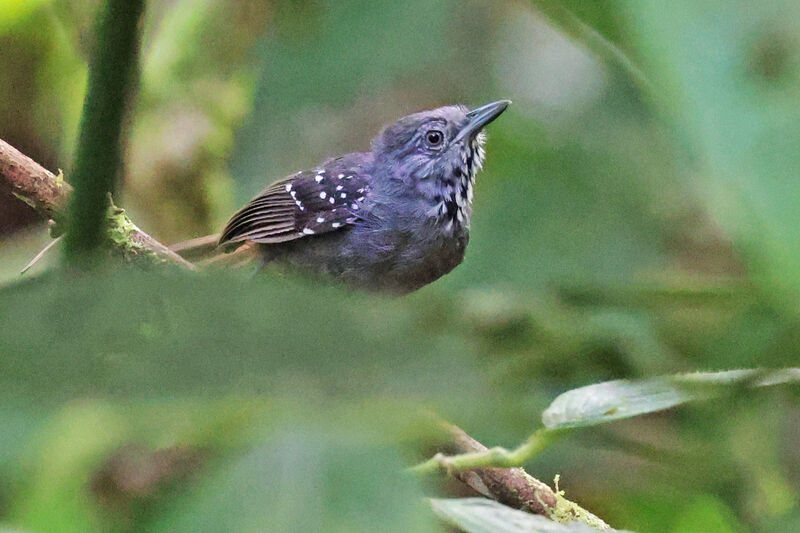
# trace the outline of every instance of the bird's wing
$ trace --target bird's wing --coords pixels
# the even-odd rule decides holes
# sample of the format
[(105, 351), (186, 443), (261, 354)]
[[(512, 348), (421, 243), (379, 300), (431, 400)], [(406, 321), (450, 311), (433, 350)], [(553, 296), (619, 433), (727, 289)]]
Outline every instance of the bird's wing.
[(270, 185), (231, 218), (222, 233), (218, 244), (247, 241), (259, 243), (278, 243), (338, 230), (347, 226), (359, 219), (359, 213), (369, 192), (367, 176), (362, 172), (332, 164), (316, 170), (303, 171)]

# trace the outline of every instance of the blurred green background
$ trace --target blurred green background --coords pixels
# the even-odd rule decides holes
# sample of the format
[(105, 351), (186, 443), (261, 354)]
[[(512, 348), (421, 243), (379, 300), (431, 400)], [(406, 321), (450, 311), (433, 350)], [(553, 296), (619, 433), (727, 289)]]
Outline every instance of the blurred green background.
[[(515, 104), (490, 128), (485, 171), (478, 177), (471, 241), (464, 264), (443, 279), (402, 300), (350, 293), (273, 271), (252, 280), (248, 273), (182, 274), (102, 270), (88, 279), (55, 273), (56, 252), (22, 280), (17, 272), (49, 240), (44, 223), (17, 198), (0, 195), (0, 523), (15, 531), (438, 531), (422, 495), (453, 495), (452, 488), (398, 474), (402, 468), (424, 458), (430, 431), (421, 412), (434, 410), (488, 445), (514, 446), (539, 427), (539, 412), (561, 391), (599, 381), (697, 370), (797, 366), (800, 341), (800, 4), (792, 1), (640, 0), (633, 2), (422, 0), (396, 2), (354, 0), (260, 1), (165, 0), (149, 3), (143, 35), (141, 81), (132, 115), (120, 203), (143, 229), (166, 244), (218, 231), (229, 214), (269, 182), (341, 152), (365, 150), (382, 125), (410, 112), (457, 102), (472, 105), (509, 97)], [(568, 496), (615, 526), (641, 532), (800, 532), (800, 413), (796, 389), (737, 396), (574, 433), (526, 465), (534, 476), (549, 482), (557, 472)], [(85, 86), (96, 0), (0, 0), (0, 137), (52, 170), (63, 169), (68, 180)]]

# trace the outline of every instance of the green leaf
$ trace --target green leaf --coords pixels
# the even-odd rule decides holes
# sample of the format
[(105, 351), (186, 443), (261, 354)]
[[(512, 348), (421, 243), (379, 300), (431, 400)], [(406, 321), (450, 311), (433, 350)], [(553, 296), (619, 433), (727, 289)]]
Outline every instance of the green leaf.
[(386, 395), (423, 402), (462, 398), (465, 408), (476, 389), (486, 392), (468, 339), (459, 338), (444, 323), (431, 328), (413, 308), (413, 299), (395, 300), (296, 283), (287, 278), (236, 279), (229, 276), (188, 276), (122, 271), (114, 273), (98, 273), (90, 277), (54, 277), (29, 281), (0, 291), (0, 349), (3, 355), (3, 371), (0, 375), (0, 397), (21, 402), (58, 402), (85, 396), (138, 397), (265, 393), (307, 398), (311, 394)]
[(707, 495), (700, 495), (686, 504), (684, 508), (676, 509), (676, 523), (670, 528), (670, 533), (689, 533), (699, 531), (706, 533), (737, 533), (747, 530), (737, 519), (735, 513), (718, 498)]
[(543, 413), (542, 420), (546, 427), (553, 430), (597, 425), (608, 422), (663, 410), (692, 401), (707, 399), (728, 391), (735, 386), (759, 387), (800, 381), (800, 367), (774, 371), (755, 369), (735, 370), (711, 373), (695, 373), (653, 378), (639, 381), (619, 380), (604, 382), (572, 390), (558, 396)]
[(424, 500), (413, 478), (402, 474), (403, 462), (396, 449), (384, 442), (381, 436), (344, 421), (329, 424), (289, 419), (274, 431), (264, 443), (253, 448), (206, 479), (170, 512), (163, 514), (151, 530), (174, 533), (189, 532), (195, 533), (227, 531), (250, 532), (264, 531), (279, 532), (309, 531), (354, 532), (436, 532), (434, 520), (424, 509)]
[(48, 3), (47, 0), (4, 0), (2, 9), (0, 9), (0, 30), (5, 30), (12, 25), (27, 16), (38, 8), (43, 4)]
[(535, 515), (511, 508), (494, 501), (483, 498), (462, 498), (458, 499), (429, 499), (436, 514), (449, 524), (459, 528), (468, 533), (594, 533), (596, 530), (582, 523), (574, 522), (567, 524), (561, 524), (539, 515)]
[(29, 456), (22, 458), (25, 482), (16, 493), (10, 513), (14, 519), (32, 530), (65, 533), (89, 533), (101, 531), (92, 515), (93, 499), (88, 488), (91, 473), (105, 454), (122, 445), (131, 437), (118, 410), (99, 404), (87, 404), (62, 412), (46, 425), (41, 434), (28, 442)]
[(795, 96), (800, 88), (800, 70), (797, 63), (798, 43), (791, 37), (797, 34), (800, 4), (791, 0), (752, 3), (741, 2), (677, 0), (665, 11), (663, 2), (656, 0), (620, 3), (629, 19), (638, 53), (658, 90), (657, 99), (675, 120), (675, 130), (692, 149), (700, 168), (686, 175), (705, 195), (706, 205), (742, 251), (751, 277), (794, 310), (800, 290), (800, 254), (795, 243), (800, 220), (796, 199), (800, 191), (796, 177), (800, 168), (800, 156), (793, 141), (800, 133), (800, 106)]

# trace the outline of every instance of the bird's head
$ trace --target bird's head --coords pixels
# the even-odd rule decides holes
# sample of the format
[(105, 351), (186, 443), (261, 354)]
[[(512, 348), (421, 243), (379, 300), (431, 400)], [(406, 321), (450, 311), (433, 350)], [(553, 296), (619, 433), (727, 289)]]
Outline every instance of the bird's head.
[(399, 193), (404, 189), (424, 196), (434, 204), (434, 213), (456, 223), (468, 218), (472, 195), (472, 185), (475, 175), (482, 165), (485, 154), (483, 148), (485, 140), (484, 127), (502, 114), (511, 102), (507, 100), (501, 100), (471, 110), (461, 105), (446, 106), (409, 115), (386, 127), (373, 142), (373, 153), (379, 166), (385, 169), (386, 174), (395, 186), (393, 190)]
[(373, 152), (379, 161), (399, 167), (403, 174), (418, 180), (442, 178), (442, 173), (469, 173), (470, 167), (477, 168), (482, 163), (483, 155), (482, 145), (485, 141), (484, 127), (499, 116), (510, 105), (510, 100), (500, 100), (472, 110), (460, 105), (446, 106), (405, 116), (384, 129), (373, 143)]

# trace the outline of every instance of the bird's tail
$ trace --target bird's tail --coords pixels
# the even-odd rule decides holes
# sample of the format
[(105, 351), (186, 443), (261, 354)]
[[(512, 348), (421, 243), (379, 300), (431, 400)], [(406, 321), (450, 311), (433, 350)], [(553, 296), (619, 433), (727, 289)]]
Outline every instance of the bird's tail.
[(258, 257), (257, 248), (253, 243), (247, 242), (241, 244), (237, 247), (224, 249), (218, 246), (219, 234), (213, 234), (170, 245), (170, 250), (177, 253), (186, 259), (194, 261), (200, 268), (223, 268), (244, 266), (252, 263)]
[(218, 241), (221, 234), (213, 234), (192, 239), (171, 245), (169, 249), (185, 258), (201, 258), (218, 252)]

